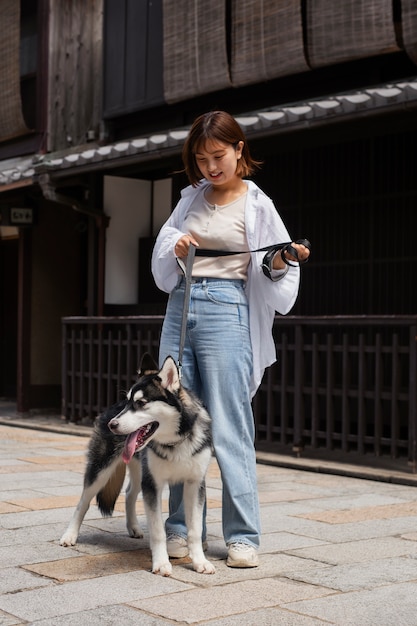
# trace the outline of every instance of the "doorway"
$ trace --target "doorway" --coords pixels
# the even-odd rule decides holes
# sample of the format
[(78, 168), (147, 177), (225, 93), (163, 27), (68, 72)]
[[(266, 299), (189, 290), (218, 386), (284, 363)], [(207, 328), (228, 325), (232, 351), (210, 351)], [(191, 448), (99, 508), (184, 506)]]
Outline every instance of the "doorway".
[(0, 398), (15, 399), (17, 392), (17, 334), (18, 290), (18, 238), (0, 238)]

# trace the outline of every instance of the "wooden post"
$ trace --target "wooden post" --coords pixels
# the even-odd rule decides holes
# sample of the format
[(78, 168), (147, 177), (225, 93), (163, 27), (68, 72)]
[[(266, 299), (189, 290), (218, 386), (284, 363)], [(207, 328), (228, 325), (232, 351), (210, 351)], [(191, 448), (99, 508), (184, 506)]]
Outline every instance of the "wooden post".
[(31, 238), (32, 234), (30, 229), (20, 229), (19, 236), (18, 263), (18, 309), (17, 332), (17, 411), (20, 413), (28, 412), (30, 407), (30, 360), (31, 350), (30, 331), (31, 309), (31, 246), (32, 242)]

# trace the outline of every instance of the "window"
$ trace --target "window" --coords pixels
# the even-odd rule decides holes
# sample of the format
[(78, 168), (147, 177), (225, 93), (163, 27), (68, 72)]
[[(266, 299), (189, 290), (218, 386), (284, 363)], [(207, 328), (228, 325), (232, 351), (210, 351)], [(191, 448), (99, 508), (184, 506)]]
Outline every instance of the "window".
[(162, 0), (106, 0), (104, 7), (104, 96), (103, 110), (106, 119), (164, 103), (163, 93), (162, 48)]

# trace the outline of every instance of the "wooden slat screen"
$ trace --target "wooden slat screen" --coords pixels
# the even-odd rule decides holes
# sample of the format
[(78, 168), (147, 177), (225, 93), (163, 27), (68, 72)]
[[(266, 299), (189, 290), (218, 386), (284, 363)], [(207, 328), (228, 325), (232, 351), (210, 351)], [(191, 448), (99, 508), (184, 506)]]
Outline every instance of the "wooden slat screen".
[(1, 32), (0, 43), (0, 142), (28, 133), (28, 129), (23, 119), (20, 88), (20, 57), (19, 53), (20, 47), (20, 2), (13, 0), (0, 0), (0, 16)]
[(400, 50), (396, 42), (392, 6), (392, 0), (344, 0), (340, 2), (329, 0), (308, 0), (306, 7), (307, 29), (307, 45), (309, 62), (312, 68), (320, 67), (386, 53), (394, 52)]
[(269, 0), (232, 0), (232, 48), (231, 71), (233, 85), (237, 86), (256, 83), (283, 76), (298, 73), (309, 69), (304, 56), (301, 7), (301, 0), (289, 0), (285, 2), (273, 2)]
[(90, 0), (87, 9), (83, 0), (55, 0), (50, 18), (50, 36), (49, 77), (50, 87), (52, 91), (49, 105), (48, 122), (49, 150), (58, 150), (68, 147), (68, 137), (74, 145), (85, 143), (87, 130), (98, 130), (101, 113), (101, 73), (102, 55), (101, 51), (102, 29), (102, 0)]
[[(253, 403), (256, 426), (256, 449), (298, 454), (323, 453), (339, 462), (354, 462), (377, 467), (387, 459), (394, 469), (416, 472), (416, 434), (417, 414), (416, 375), (417, 353), (416, 347), (417, 316), (276, 316), (273, 329), (279, 361), (267, 370)], [(120, 400), (136, 378), (136, 371), (142, 355), (147, 351), (157, 360), (160, 331), (164, 316), (130, 316), (132, 317), (63, 318), (62, 367), (62, 415), (74, 423), (91, 422), (108, 406)]]
[(417, 63), (417, 3), (413, 0), (402, 0), (401, 4), (402, 10), (402, 33), (405, 50), (413, 62)]
[(230, 86), (226, 44), (226, 0), (212, 0), (208, 3), (204, 0), (196, 0), (192, 2), (185, 0), (163, 0), (164, 66), (164, 97), (168, 103), (184, 100), (203, 94), (225, 88)]

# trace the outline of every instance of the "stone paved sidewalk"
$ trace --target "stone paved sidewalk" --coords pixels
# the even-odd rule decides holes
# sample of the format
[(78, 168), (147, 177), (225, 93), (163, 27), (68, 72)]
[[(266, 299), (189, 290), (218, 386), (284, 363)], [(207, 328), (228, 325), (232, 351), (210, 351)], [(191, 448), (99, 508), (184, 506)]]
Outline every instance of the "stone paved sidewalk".
[(417, 491), (412, 484), (398, 484), (287, 467), (258, 464), (258, 475), (263, 531), (260, 568), (244, 570), (229, 569), (225, 564), (226, 551), (221, 533), (221, 482), (217, 465), (213, 460), (208, 477), (208, 556), (216, 565), (216, 575), (210, 576), (194, 573), (188, 559), (174, 560), (173, 577), (165, 578), (150, 574), (150, 554), (142, 503), (139, 498), (137, 509), (145, 534), (144, 539), (132, 539), (126, 533), (121, 495), (114, 517), (103, 520), (93, 503), (82, 526), (78, 545), (67, 549), (58, 544), (81, 493), (86, 450), (88, 438), (65, 427), (56, 431), (22, 428), (3, 420), (0, 424), (0, 626), (34, 624), (38, 626), (129, 625), (163, 626), (169, 624), (202, 624), (210, 626), (302, 626), (332, 624), (343, 626), (417, 626)]

